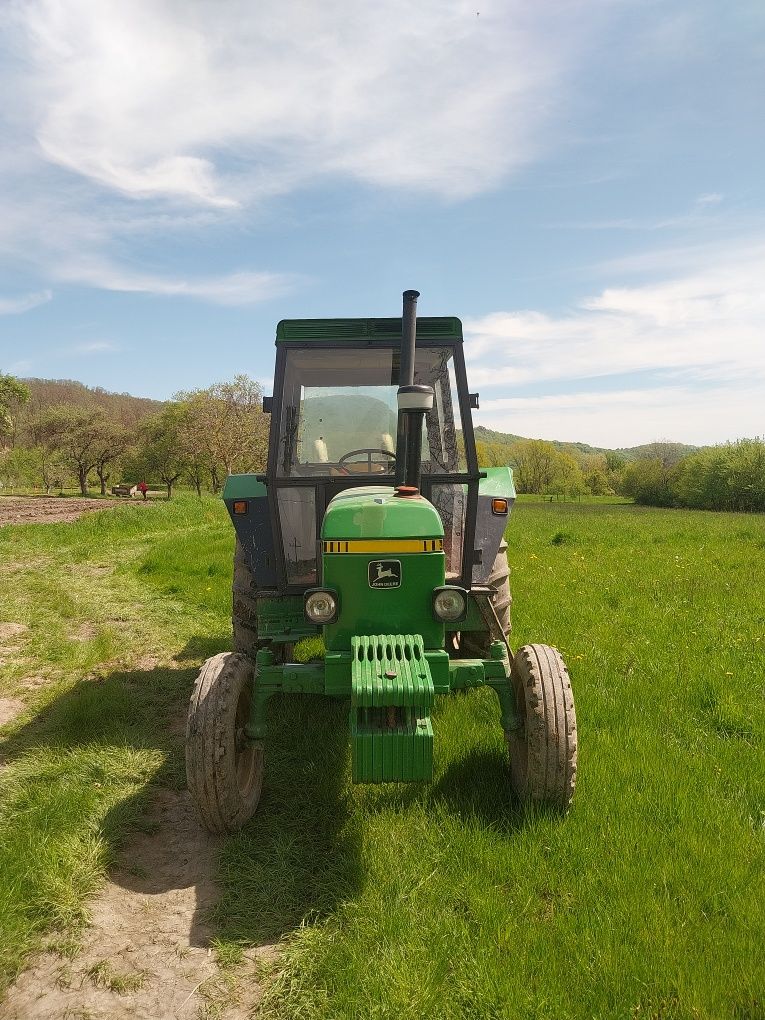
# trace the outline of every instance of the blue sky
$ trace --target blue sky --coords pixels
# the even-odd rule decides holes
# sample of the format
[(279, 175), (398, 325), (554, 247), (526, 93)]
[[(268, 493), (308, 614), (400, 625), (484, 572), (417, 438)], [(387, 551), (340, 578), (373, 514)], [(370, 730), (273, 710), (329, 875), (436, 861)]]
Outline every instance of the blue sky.
[(64, 379), (160, 398), (246, 372), (270, 386), (275, 324), (281, 317), (399, 315), (401, 290), (420, 289), (420, 314), (458, 314), (464, 322), (471, 387), (481, 391), (480, 424), (519, 434), (617, 447), (667, 438), (701, 445), (765, 432), (765, 3), (745, 0), (725, 5), (705, 0), (478, 1), (458, 2), (231, 0), (5, 0), (0, 57), (0, 371)]

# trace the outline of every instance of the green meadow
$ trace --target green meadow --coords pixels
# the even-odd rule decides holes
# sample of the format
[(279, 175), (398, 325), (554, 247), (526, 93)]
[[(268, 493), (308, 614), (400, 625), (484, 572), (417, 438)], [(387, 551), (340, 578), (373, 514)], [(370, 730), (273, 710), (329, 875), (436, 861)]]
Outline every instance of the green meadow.
[[(567, 818), (521, 807), (511, 796), (495, 695), (484, 689), (442, 700), (435, 711), (436, 777), (429, 786), (354, 787), (349, 780), (347, 705), (305, 696), (272, 702), (264, 795), (253, 823), (221, 845), (221, 897), (213, 916), (219, 960), (235, 975), (242, 949), (254, 945), (280, 945), (261, 976), (266, 990), (257, 1014), (271, 1018), (475, 1018), (693, 1020), (764, 1020), (765, 997), (765, 516), (644, 509), (601, 501), (579, 504), (520, 501), (507, 530), (514, 602), (512, 643), (545, 642), (559, 646), (571, 670), (579, 727), (579, 773), (574, 805)], [(183, 497), (168, 504), (110, 509), (69, 524), (0, 527), (0, 621), (26, 626), (0, 632), (0, 696), (28, 706), (0, 735), (0, 990), (39, 946), (72, 946), (87, 921), (88, 901), (145, 816), (156, 788), (184, 786), (181, 721), (197, 669), (205, 657), (228, 647), (232, 532), (221, 503)]]

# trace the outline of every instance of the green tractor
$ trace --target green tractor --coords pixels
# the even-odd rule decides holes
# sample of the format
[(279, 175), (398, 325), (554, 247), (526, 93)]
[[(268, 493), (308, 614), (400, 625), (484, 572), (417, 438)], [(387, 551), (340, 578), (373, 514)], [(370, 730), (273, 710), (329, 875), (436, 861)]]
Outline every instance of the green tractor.
[(274, 394), (263, 402), (271, 420), (266, 474), (229, 475), (223, 495), (236, 532), (233, 587), (234, 651), (215, 655), (204, 664), (194, 688), (188, 716), (186, 754), (188, 786), (204, 826), (214, 832), (236, 831), (257, 809), (263, 781), (268, 701), (276, 693), (312, 694), (349, 699), (353, 781), (361, 783), (424, 781), (432, 778), (434, 734), (430, 715), (435, 696), (487, 684), (495, 691), (510, 758), (509, 782), (519, 798), (568, 809), (574, 791), (577, 755), (575, 710), (568, 672), (557, 649), (541, 644), (524, 645), (513, 657), (508, 640), (511, 602), (505, 531), (515, 495), (511, 468), (478, 468), (471, 414), (479, 402), (467, 388), (460, 319), (450, 317), (416, 318), (417, 291), (405, 291), (402, 318), (283, 320), (277, 326)]

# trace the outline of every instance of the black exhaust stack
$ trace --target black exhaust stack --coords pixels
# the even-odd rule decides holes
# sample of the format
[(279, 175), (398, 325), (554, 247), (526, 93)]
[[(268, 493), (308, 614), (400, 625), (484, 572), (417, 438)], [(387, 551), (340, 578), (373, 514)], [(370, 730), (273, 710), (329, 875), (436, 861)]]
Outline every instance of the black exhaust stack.
[(403, 295), (402, 336), (399, 379), (395, 484), (399, 495), (416, 495), (419, 491), (421, 480), (421, 460), (422, 432), (425, 414), (433, 407), (433, 387), (414, 384), (416, 343), (416, 309), (419, 292), (409, 289)]

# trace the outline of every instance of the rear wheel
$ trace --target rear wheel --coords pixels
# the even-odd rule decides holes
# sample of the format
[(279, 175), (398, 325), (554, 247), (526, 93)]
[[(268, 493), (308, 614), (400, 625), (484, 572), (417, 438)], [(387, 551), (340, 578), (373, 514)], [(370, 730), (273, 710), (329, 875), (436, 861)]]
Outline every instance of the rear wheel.
[(573, 695), (568, 671), (557, 649), (545, 645), (534, 644), (521, 647), (514, 657), (511, 676), (521, 728), (508, 734), (512, 786), (517, 795), (525, 801), (545, 802), (564, 811), (568, 810), (574, 793), (577, 767), (577, 729)]
[[(461, 633), (459, 640), (459, 650), (457, 654), (461, 658), (488, 658), (491, 641), (506, 639), (511, 629), (511, 610), (512, 598), (510, 590), (510, 573), (507, 556), (507, 542), (503, 539), (500, 544), (487, 584), (496, 590), (491, 599), (491, 604), (499, 622), (499, 628), (502, 636), (486, 631), (469, 631)], [(491, 610), (487, 608), (487, 612), (491, 617)]]
[(216, 655), (205, 662), (195, 684), (188, 713), (186, 736), (186, 762), (187, 784), (203, 826), (213, 833), (234, 832), (241, 828), (255, 812), (261, 793), (263, 774), (263, 747), (246, 740), (245, 728), (249, 719), (252, 690), (252, 664), (241, 654), (228, 652)]
[(232, 621), (234, 650), (254, 659), (258, 646), (257, 623), (257, 601), (255, 597), (255, 582), (243, 547), (238, 539), (235, 546), (232, 593)]

